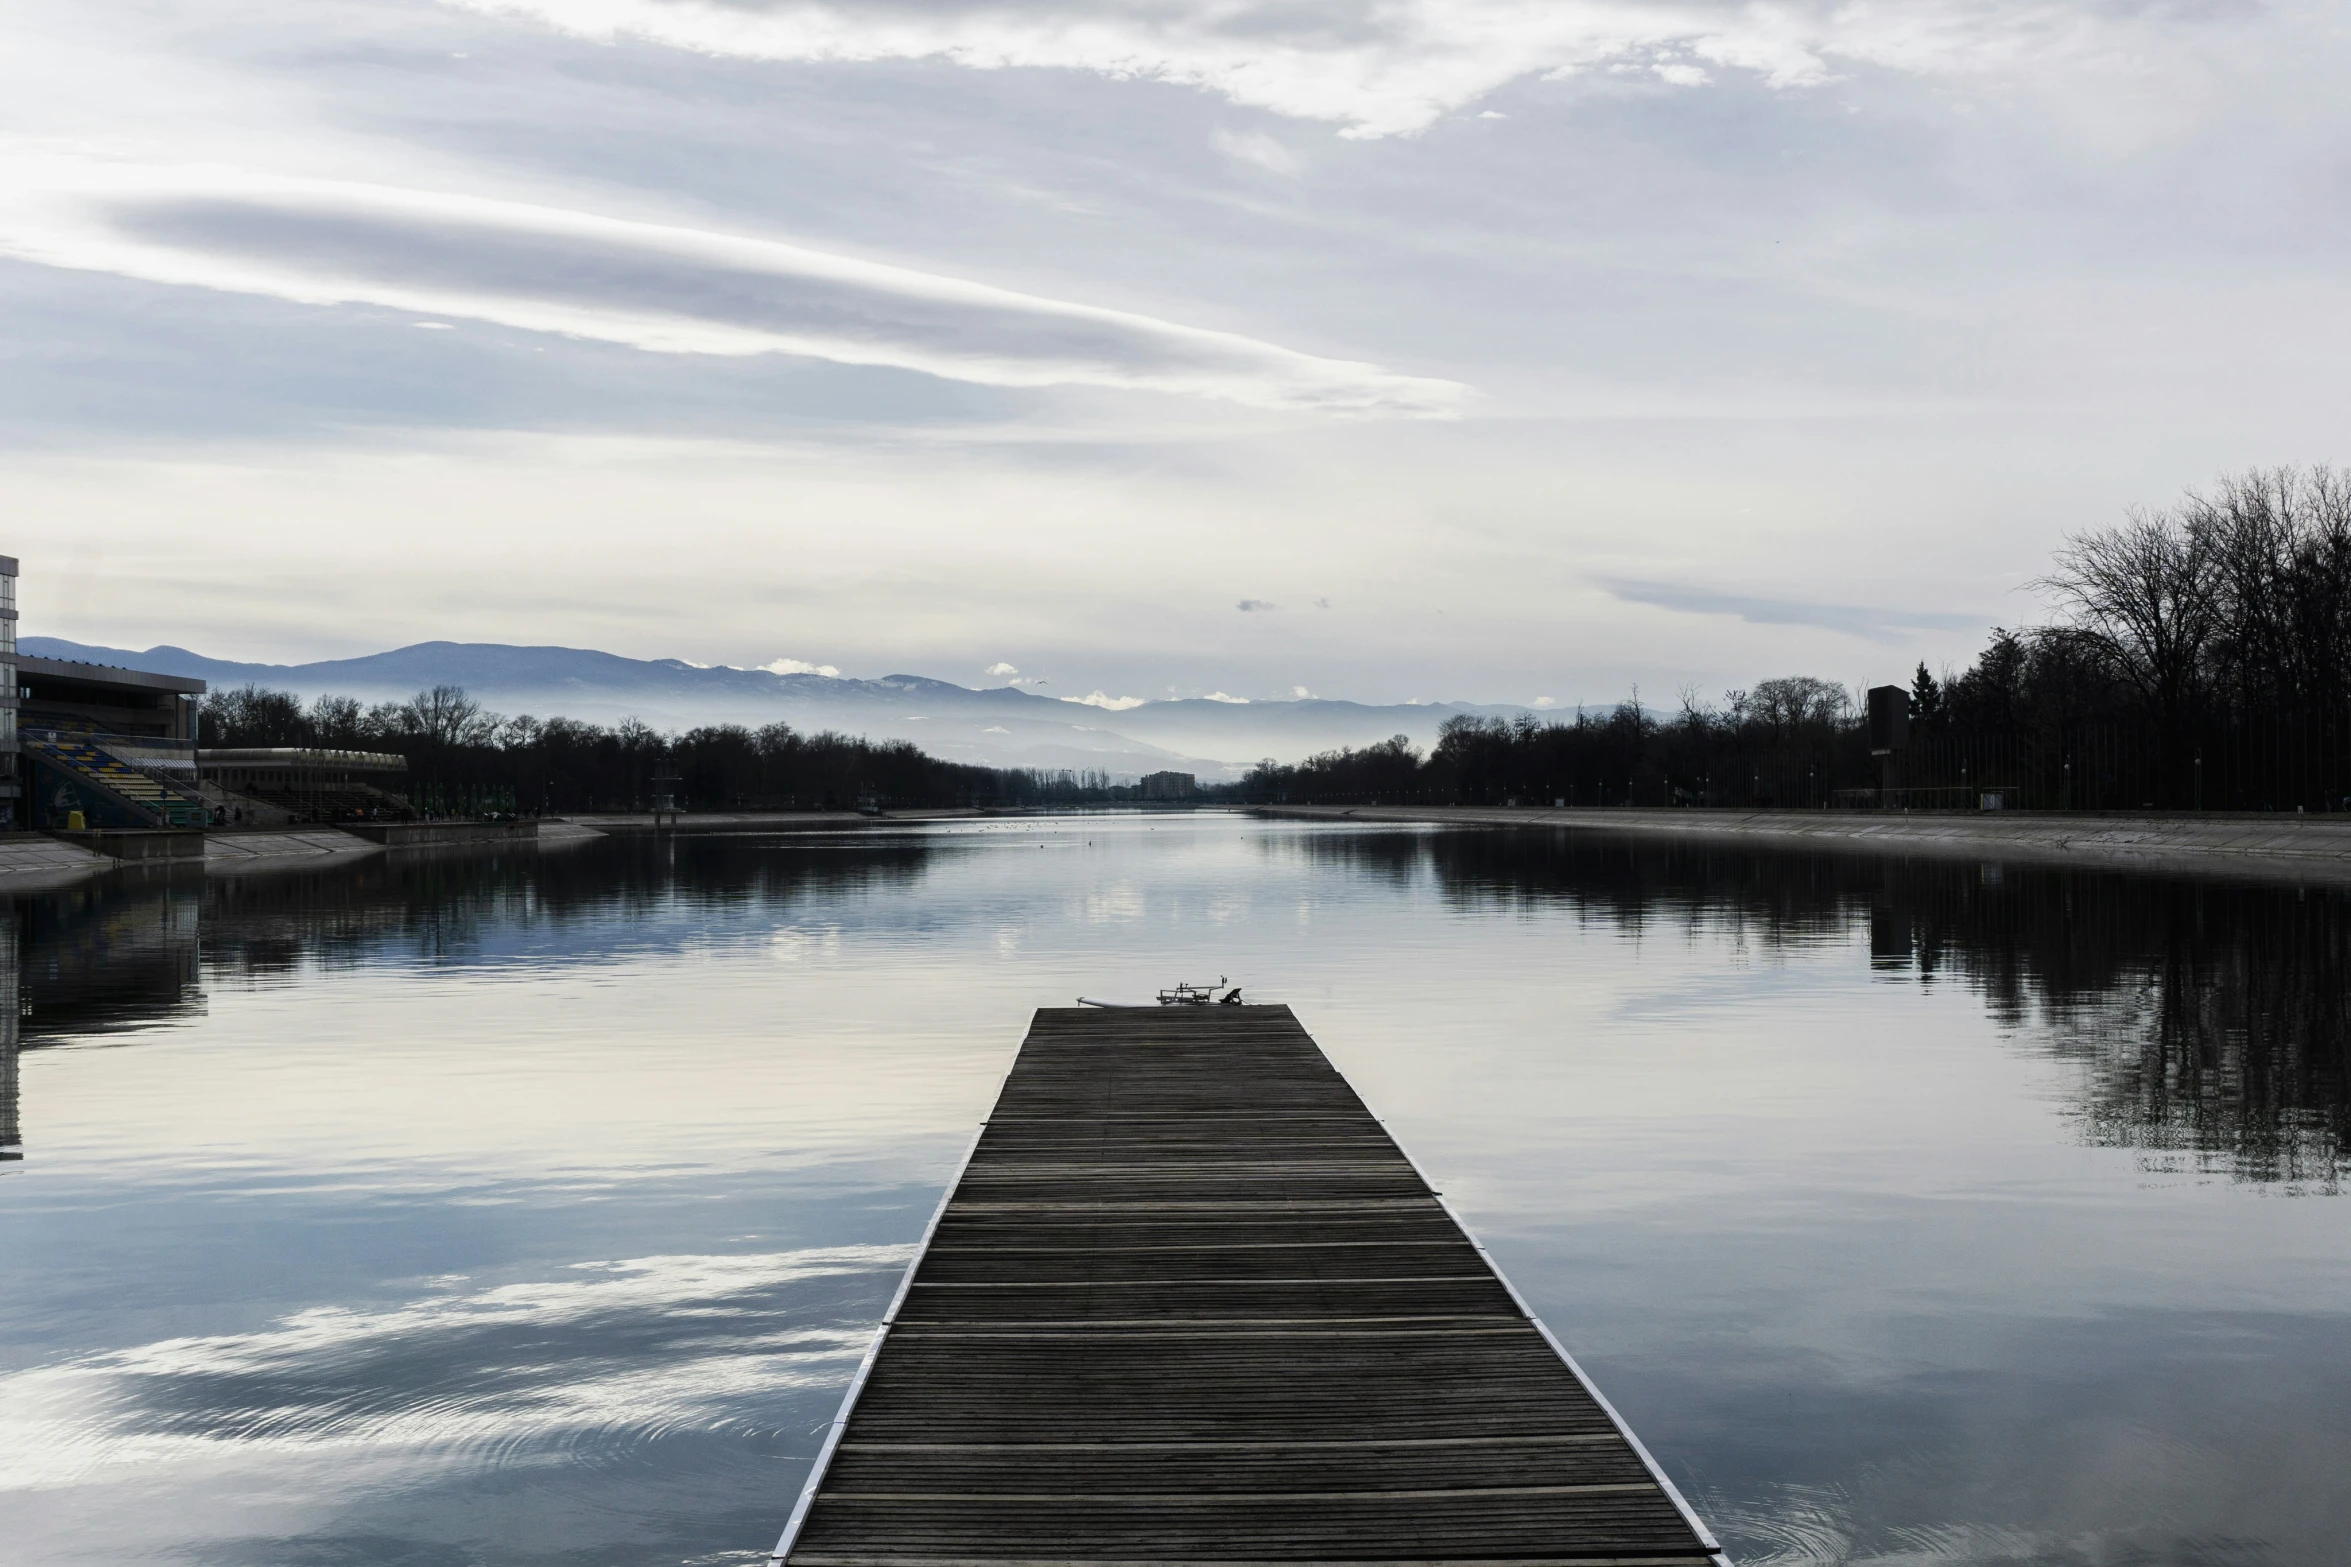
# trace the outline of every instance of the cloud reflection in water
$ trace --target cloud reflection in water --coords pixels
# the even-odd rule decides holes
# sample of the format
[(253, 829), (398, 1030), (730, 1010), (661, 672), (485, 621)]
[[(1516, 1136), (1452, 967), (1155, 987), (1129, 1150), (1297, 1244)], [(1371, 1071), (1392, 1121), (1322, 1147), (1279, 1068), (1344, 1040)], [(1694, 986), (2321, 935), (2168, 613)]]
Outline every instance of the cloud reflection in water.
[(574, 1266), (559, 1277), (481, 1287), (453, 1278), (404, 1303), (373, 1309), (326, 1305), (290, 1314), (255, 1332), (162, 1340), (18, 1372), (0, 1381), (0, 1490), (23, 1492), (87, 1484), (108, 1467), (136, 1467), (152, 1482), (162, 1469), (209, 1468), (225, 1483), (237, 1473), (282, 1478), (289, 1460), (364, 1463), (381, 1487), (447, 1467), (483, 1472), (537, 1464), (610, 1469), (677, 1430), (758, 1440), (795, 1391), (836, 1389), (871, 1336), (862, 1321), (822, 1324), (821, 1299), (847, 1285), (860, 1304), (904, 1267), (910, 1247), (853, 1245), (762, 1254), (654, 1256)]

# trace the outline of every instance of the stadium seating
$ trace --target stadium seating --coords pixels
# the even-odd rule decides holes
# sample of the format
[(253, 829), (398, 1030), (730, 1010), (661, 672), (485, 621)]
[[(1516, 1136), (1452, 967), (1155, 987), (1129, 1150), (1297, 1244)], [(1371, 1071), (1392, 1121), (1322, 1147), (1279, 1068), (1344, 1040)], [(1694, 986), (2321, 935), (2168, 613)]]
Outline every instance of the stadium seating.
[(49, 766), (78, 783), (93, 787), (127, 806), (130, 814), (156, 826), (199, 826), (205, 822), (206, 810), (200, 798), (190, 788), (166, 782), (149, 772), (124, 762), (91, 740), (62, 730), (47, 729), (22, 735), (23, 754)]

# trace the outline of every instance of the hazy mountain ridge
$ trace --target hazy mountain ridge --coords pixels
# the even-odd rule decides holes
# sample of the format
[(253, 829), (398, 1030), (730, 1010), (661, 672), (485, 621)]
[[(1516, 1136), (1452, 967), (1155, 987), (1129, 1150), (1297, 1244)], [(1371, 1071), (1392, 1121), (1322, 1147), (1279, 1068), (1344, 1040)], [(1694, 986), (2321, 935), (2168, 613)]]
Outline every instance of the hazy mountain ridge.
[(328, 691), (374, 701), (404, 698), (432, 685), (460, 685), (491, 709), (610, 723), (631, 716), (668, 730), (724, 721), (754, 725), (781, 720), (803, 729), (835, 729), (889, 739), (911, 739), (936, 756), (997, 766), (1094, 769), (1125, 775), (1171, 768), (1228, 777), (1264, 756), (1291, 762), (1315, 751), (1368, 744), (1400, 732), (1426, 747), (1444, 719), (1459, 713), (1515, 715), (1525, 708), (1454, 703), (1379, 706), (1319, 698), (1243, 703), (1188, 699), (1156, 701), (1114, 712), (1008, 687), (973, 688), (910, 673), (866, 679), (692, 664), (676, 659), (637, 660), (594, 650), (438, 641), (357, 657), (291, 665), (221, 660), (168, 644), (136, 652), (31, 635), (19, 643), (25, 654), (131, 667), (203, 679), (217, 687), (256, 683), (312, 696)]

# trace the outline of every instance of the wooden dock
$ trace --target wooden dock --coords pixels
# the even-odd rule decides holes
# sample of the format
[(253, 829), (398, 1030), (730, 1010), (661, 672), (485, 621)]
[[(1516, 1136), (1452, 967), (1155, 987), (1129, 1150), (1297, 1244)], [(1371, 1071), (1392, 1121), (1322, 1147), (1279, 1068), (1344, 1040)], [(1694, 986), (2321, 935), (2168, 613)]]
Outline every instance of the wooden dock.
[(953, 1184), (850, 1389), (774, 1557), (795, 1567), (1109, 1567), (1113, 1564), (1370, 1563), (1703, 1567), (1724, 1562), (1713, 1537), (1285, 1006), (1041, 1009), (958, 1182)]

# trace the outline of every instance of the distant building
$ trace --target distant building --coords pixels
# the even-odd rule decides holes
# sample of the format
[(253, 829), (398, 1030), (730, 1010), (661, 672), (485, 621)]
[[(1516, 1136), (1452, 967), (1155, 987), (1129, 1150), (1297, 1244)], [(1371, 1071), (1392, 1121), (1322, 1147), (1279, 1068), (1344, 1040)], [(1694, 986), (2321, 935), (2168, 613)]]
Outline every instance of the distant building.
[(1171, 771), (1164, 771), (1145, 775), (1139, 782), (1139, 797), (1146, 800), (1192, 800), (1196, 794), (1196, 775)]
[(193, 771), (197, 707), (206, 688), (204, 681), (118, 667), (29, 656), (15, 658), (19, 684), (18, 736), (28, 826), (62, 829), (78, 811), (87, 827), (200, 826), (206, 818)]
[(18, 710), (20, 689), (16, 665), (18, 608), (16, 594), (19, 563), (15, 557), (0, 556), (0, 829), (16, 829), (27, 825), (21, 818), (22, 777), (19, 762)]
[(7, 805), (9, 827), (64, 829), (78, 813), (82, 826), (96, 828), (201, 826), (206, 816), (193, 771), (197, 707), (207, 687), (203, 681), (111, 666), (23, 655), (17, 651), (17, 560), (0, 556), (0, 713), (0, 758), (6, 770), (0, 804)]
[(414, 814), (411, 801), (395, 787), (408, 764), (399, 754), (307, 747), (204, 749), (197, 764), (204, 798), (222, 825), (279, 825), (357, 820), (406, 819)]

